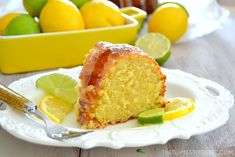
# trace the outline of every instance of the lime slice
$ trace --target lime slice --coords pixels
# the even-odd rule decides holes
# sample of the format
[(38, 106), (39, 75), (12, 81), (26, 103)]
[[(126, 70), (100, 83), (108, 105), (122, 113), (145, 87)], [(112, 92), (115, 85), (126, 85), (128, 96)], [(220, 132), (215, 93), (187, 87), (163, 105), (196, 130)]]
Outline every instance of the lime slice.
[(61, 74), (54, 73), (54, 74), (47, 75), (42, 77), (37, 80), (36, 85), (37, 87), (42, 89), (49, 94), (50, 94), (59, 98), (71, 104), (75, 104), (77, 99), (77, 94), (75, 88), (77, 84), (77, 83), (75, 80), (68, 76)]
[(72, 111), (74, 105), (72, 104), (67, 103), (53, 96), (48, 95), (44, 97), (43, 98), (41, 102), (38, 107), (39, 107), (40, 111), (41, 111), (46, 115), (52, 120), (57, 123), (61, 123), (61, 122), (70, 111)]
[(143, 112), (138, 115), (138, 122), (143, 125), (146, 124), (156, 124), (163, 123), (164, 121), (163, 114), (164, 116), (164, 108), (155, 108), (157, 109), (153, 109), (146, 111)]
[(183, 116), (193, 111), (195, 107), (195, 105), (192, 99), (180, 97), (175, 97), (177, 98), (172, 98), (168, 100), (169, 102), (165, 107), (165, 112), (164, 119), (167, 120), (172, 120)]
[(168, 59), (170, 57), (171, 51), (171, 43), (169, 39), (163, 35), (159, 33), (148, 33), (136, 40), (135, 46), (141, 49), (152, 57), (157, 61), (159, 65), (163, 65)]

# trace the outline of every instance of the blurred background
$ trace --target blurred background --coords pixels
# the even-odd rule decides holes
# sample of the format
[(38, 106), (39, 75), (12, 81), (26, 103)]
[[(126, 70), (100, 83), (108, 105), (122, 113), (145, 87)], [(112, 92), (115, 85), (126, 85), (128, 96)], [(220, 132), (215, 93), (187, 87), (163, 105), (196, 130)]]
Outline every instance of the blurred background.
[[(168, 38), (173, 45), (190, 41), (208, 34), (223, 27), (229, 16), (228, 8), (233, 5), (235, 1), (231, 0), (170, 0), (109, 0), (63, 0), (59, 2), (56, 0), (0, 0), (0, 36), (0, 48), (4, 57), (0, 62), (0, 70), (4, 73), (13, 73), (33, 71), (62, 67), (70, 67), (82, 64), (86, 54), (93, 46), (97, 41), (106, 41), (114, 43), (125, 43), (134, 45), (142, 49), (147, 53), (152, 54), (155, 59), (159, 58), (159, 54), (167, 53), (157, 49), (148, 50), (146, 45), (136, 45), (136, 42), (142, 37), (149, 33), (159, 33)], [(144, 37), (148, 42), (146, 43), (151, 43), (157, 47), (164, 47), (165, 43), (157, 44), (160, 39), (150, 39), (150, 37)], [(169, 53), (166, 60), (159, 62), (160, 66), (165, 63), (169, 57)], [(22, 65), (23, 62), (29, 62), (30, 66)], [(15, 15), (4, 17), (12, 13), (18, 13)], [(166, 12), (159, 10), (163, 7)], [(62, 7), (56, 3), (61, 3)], [(120, 14), (125, 14), (123, 18)], [(15, 60), (19, 58), (22, 60)], [(68, 56), (74, 56), (73, 58)]]
[[(221, 7), (220, 5), (224, 5), (227, 7), (232, 6), (230, 5), (235, 5), (235, 1), (233, 0), (189, 0), (172, 0), (169, 2), (176, 2), (181, 4), (186, 8), (189, 13), (190, 17), (189, 18), (189, 29), (187, 33), (185, 35), (180, 41), (187, 41), (194, 38), (202, 36), (211, 32), (219, 28), (221, 28), (221, 24), (225, 21), (229, 14), (228, 11)], [(140, 8), (144, 10), (149, 14), (153, 12), (157, 5), (166, 2), (170, 1), (168, 0), (110, 0), (120, 7), (134, 6)], [(25, 10), (23, 5), (22, 0), (1, 0), (0, 3), (0, 17), (7, 13), (14, 11), (25, 12)]]

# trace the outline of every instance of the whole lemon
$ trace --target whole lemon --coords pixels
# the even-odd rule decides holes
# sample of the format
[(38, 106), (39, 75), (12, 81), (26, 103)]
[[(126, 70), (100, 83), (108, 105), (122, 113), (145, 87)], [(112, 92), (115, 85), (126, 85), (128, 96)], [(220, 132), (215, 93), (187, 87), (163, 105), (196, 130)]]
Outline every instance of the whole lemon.
[(123, 25), (125, 24), (125, 20), (121, 12), (117, 6), (113, 3), (109, 1), (105, 0), (92, 0), (92, 1), (85, 3), (80, 9), (80, 10), (85, 22), (86, 28), (94, 28), (101, 27), (114, 26)]
[(171, 41), (172, 42), (174, 42), (181, 38), (185, 33), (187, 31), (188, 25), (188, 13), (186, 9), (181, 5), (177, 3), (170, 2), (166, 2), (168, 3), (161, 4), (154, 12), (150, 18), (148, 25), (148, 28), (149, 32), (156, 32), (161, 33), (168, 37)]
[(14, 13), (9, 13), (0, 18), (0, 35), (2, 35), (6, 27), (10, 21), (19, 15), (20, 15), (20, 13), (12, 12)]
[(31, 34), (40, 33), (40, 28), (39, 24), (35, 21), (33, 17), (27, 14), (22, 14), (18, 16), (11, 20), (5, 29), (3, 35), (16, 35)]
[(62, 31), (79, 30), (84, 29), (84, 22), (79, 10), (77, 8), (73, 3), (67, 0), (49, 0), (45, 6), (43, 8), (41, 12), (39, 20), (40, 20), (40, 24), (43, 32), (58, 32)]
[(32, 16), (36, 16), (39, 17), (41, 11), (44, 6), (47, 2), (49, 0), (23, 0), (24, 7), (28, 13)]

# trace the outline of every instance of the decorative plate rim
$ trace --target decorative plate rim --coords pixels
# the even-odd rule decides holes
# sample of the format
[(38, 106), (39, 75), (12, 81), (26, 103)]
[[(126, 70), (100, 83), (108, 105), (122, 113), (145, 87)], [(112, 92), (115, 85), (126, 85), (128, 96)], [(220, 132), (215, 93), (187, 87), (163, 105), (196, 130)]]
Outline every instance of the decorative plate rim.
[[(187, 118), (179, 119), (172, 121), (165, 122), (163, 125), (156, 125), (144, 127), (130, 128), (97, 130), (93, 133), (88, 134), (81, 137), (70, 139), (63, 141), (58, 141), (48, 138), (43, 128), (35, 123), (31, 121), (27, 124), (22, 122), (11, 116), (19, 112), (7, 107), (8, 110), (0, 111), (0, 126), (14, 136), (23, 140), (33, 143), (44, 145), (67, 147), (80, 147), (86, 149), (97, 147), (107, 147), (115, 149), (119, 149), (125, 147), (138, 147), (156, 144), (164, 144), (173, 139), (188, 139), (192, 136), (197, 135), (211, 131), (225, 124), (229, 117), (229, 110), (234, 104), (234, 96), (222, 86), (212, 81), (175, 69), (170, 69), (162, 68), (162, 70), (168, 77), (176, 82), (184, 81), (184, 84), (186, 84), (195, 90), (196, 95), (195, 96), (199, 103), (208, 102), (210, 111), (210, 115), (205, 113), (204, 119), (195, 122), (195, 126), (190, 126)], [(26, 88), (24, 83), (31, 81), (31, 84), (40, 76), (55, 72), (78, 76), (78, 75), (82, 67), (76, 67), (71, 69), (61, 69), (49, 72), (42, 73), (18, 80), (10, 84), (9, 87), (17, 91), (22, 94), (22, 89)], [(216, 96), (212, 94), (218, 94), (219, 91), (219, 95)], [(220, 113), (220, 117), (215, 113)], [(24, 95), (30, 99), (30, 96)], [(191, 120), (195, 120), (191, 116)], [(212, 90), (212, 93), (209, 91)]]

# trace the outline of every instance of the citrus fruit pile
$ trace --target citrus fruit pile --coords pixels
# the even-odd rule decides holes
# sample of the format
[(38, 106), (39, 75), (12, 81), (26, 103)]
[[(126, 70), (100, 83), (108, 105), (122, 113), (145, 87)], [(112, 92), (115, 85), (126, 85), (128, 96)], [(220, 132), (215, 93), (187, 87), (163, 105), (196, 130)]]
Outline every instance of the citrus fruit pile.
[[(15, 13), (10, 13), (0, 18), (0, 35), (12, 35), (31, 34), (43, 32), (55, 32), (79, 30), (94, 28), (124, 25), (125, 21), (119, 8), (113, 3), (107, 0), (23, 0), (24, 6), (28, 13), (29, 14)], [(153, 13), (150, 17), (148, 23), (148, 33), (137, 39), (135, 45), (147, 53), (157, 61), (162, 66), (169, 58), (171, 54), (171, 44), (177, 41), (187, 32), (189, 13), (183, 5), (175, 2), (165, 2), (158, 5)]]
[(123, 25), (125, 24), (125, 20), (120, 11), (118, 7), (113, 3), (109, 1), (105, 0), (22, 0), (27, 13), (9, 13), (0, 18), (0, 35), (8, 36), (9, 35), (16, 35), (31, 34), (49, 32), (57, 32), (77, 30), (81, 30), (91, 28), (103, 27)]

